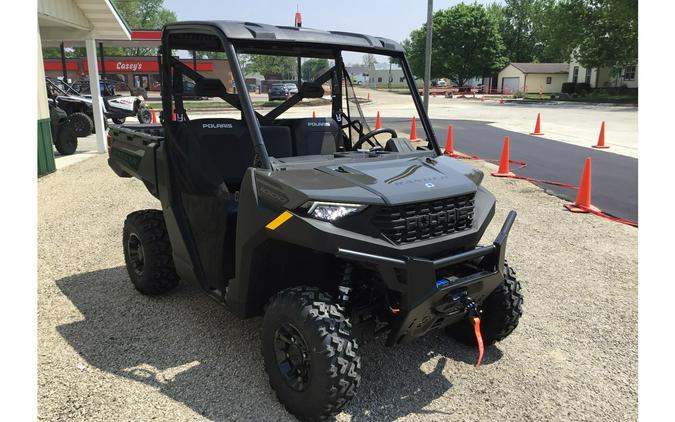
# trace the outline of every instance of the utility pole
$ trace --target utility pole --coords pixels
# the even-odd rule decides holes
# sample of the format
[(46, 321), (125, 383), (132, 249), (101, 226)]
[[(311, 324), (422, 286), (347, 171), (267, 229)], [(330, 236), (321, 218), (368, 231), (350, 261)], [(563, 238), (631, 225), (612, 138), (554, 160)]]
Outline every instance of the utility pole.
[(63, 81), (64, 83), (68, 83), (67, 70), (67, 66), (65, 54), (64, 44), (62, 41), (60, 44), (61, 61), (62, 63)]
[(424, 106), (427, 113), (429, 109), (429, 94), (430, 86), (431, 64), (432, 36), (433, 1), (434, 0), (428, 0), (427, 15), (425, 58), (424, 85)]
[[(299, 55), (297, 58), (297, 71), (298, 89), (300, 89), (302, 84), (301, 65), (301, 58)], [(300, 6), (296, 5), (295, 22), (295, 26), (299, 28), (302, 27), (302, 19), (301, 14), (299, 11), (299, 7)]]

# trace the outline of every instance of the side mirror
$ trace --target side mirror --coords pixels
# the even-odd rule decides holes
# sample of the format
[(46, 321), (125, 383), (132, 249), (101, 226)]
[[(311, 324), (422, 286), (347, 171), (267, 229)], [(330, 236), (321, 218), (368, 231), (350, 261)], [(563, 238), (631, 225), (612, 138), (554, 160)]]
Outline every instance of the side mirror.
[(301, 93), (303, 98), (322, 98), (324, 95), (324, 90), (321, 84), (313, 82), (303, 82), (301, 86)]

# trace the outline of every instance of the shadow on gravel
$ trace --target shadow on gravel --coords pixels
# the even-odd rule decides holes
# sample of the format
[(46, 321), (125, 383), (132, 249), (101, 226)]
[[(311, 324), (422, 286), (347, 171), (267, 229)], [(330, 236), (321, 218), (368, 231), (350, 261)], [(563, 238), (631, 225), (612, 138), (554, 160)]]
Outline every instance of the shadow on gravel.
[[(56, 284), (82, 315), (82, 320), (57, 327), (58, 332), (91, 366), (156, 388), (170, 398), (184, 404), (197, 413), (212, 420), (293, 420), (277, 401), (268, 383), (259, 349), (260, 318), (239, 320), (209, 298), (196, 287), (181, 283), (175, 292), (169, 295), (155, 298), (144, 297), (134, 290), (123, 266), (66, 277)], [(476, 350), (451, 341), (441, 332), (436, 332), (407, 345), (385, 348), (382, 339), (372, 340), (361, 348), (363, 367), (362, 384), (356, 398), (343, 410), (355, 420), (376, 419), (392, 419), (411, 414), (432, 414), (444, 419), (451, 414), (423, 409), (434, 400), (446, 394), (453, 386), (443, 371), (449, 359), (473, 365), (477, 355)], [(483, 365), (488, 365), (500, 359), (502, 354), (498, 348), (490, 347), (486, 351)], [(123, 394), (140, 394), (130, 389)]]

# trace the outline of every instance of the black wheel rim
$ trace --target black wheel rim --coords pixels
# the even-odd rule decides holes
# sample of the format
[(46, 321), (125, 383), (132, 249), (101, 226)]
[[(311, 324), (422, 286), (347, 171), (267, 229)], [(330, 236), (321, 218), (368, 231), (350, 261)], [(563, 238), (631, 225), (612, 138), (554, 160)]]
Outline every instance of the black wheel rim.
[(284, 324), (276, 330), (274, 341), (275, 354), (279, 372), (289, 386), (294, 390), (299, 392), (304, 391), (308, 388), (311, 376), (311, 366), (307, 344), (304, 338), (297, 329), (291, 324)]
[(133, 270), (138, 276), (142, 276), (143, 269), (144, 265), (144, 250), (141, 242), (138, 236), (132, 233), (130, 235), (127, 243), (130, 263)]

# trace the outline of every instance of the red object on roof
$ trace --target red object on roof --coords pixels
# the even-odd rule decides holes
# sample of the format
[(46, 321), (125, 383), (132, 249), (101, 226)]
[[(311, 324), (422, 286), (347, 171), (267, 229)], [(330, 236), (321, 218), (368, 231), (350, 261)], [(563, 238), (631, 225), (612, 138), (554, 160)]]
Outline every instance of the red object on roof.
[(295, 14), (295, 26), (298, 27), (302, 27), (302, 19), (301, 14), (298, 10)]
[(160, 30), (139, 30), (131, 32), (131, 40), (154, 40), (161, 41), (161, 37), (162, 31)]

